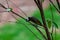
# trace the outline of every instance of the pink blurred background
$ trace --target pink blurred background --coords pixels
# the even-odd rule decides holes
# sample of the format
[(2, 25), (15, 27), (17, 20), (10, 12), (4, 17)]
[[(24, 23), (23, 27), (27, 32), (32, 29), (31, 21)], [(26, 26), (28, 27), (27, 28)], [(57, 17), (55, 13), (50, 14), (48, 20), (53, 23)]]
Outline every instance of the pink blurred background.
[[(33, 0), (8, 0), (8, 3), (10, 8), (13, 8), (14, 12), (18, 13), (20, 15), (26, 18), (26, 16), (18, 9), (21, 8), (27, 14), (27, 16), (31, 16), (32, 14), (37, 8), (36, 4), (34, 2)], [(0, 12), (0, 23), (1, 25), (9, 21), (15, 21), (15, 19), (11, 16), (11, 13), (8, 13), (8, 12)], [(49, 2), (48, 0), (46, 0), (43, 2), (43, 8), (46, 8), (48, 5)], [(2, 3), (5, 7), (9, 7), (7, 6), (6, 0), (0, 0), (0, 3)], [(2, 8), (2, 7), (0, 7), (0, 11), (5, 11), (5, 9)], [(16, 4), (19, 8), (16, 7), (14, 4)], [(12, 2), (14, 2), (12, 3)], [(15, 3), (13, 4), (13, 3)]]

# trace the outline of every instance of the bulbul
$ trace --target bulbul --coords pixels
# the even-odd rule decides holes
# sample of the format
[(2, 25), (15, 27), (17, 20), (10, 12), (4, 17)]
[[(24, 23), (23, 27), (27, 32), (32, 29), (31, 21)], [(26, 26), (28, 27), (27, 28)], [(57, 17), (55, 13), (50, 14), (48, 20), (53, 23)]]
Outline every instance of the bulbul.
[(37, 18), (33, 17), (28, 17), (28, 21), (30, 21), (38, 25), (43, 26), (42, 24)]

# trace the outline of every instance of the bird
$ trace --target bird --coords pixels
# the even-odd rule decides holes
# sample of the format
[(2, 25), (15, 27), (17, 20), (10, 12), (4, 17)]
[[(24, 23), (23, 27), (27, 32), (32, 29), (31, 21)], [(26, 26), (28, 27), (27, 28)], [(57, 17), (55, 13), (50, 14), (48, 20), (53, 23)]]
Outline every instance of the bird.
[(38, 25), (43, 26), (42, 24), (37, 18), (33, 17), (28, 17), (27, 21), (30, 21)]

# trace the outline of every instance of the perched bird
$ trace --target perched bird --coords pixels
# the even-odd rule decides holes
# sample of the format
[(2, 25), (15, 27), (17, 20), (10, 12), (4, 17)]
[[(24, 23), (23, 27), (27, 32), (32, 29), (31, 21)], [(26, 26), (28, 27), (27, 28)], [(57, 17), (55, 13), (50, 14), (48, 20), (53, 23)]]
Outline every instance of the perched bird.
[(27, 21), (30, 21), (38, 25), (43, 26), (42, 24), (37, 18), (33, 17), (28, 17)]

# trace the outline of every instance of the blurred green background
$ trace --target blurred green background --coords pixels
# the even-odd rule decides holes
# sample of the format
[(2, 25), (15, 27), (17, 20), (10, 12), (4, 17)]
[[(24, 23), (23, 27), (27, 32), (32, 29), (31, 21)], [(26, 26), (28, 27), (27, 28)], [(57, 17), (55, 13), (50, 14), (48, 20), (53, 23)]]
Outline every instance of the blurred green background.
[[(0, 28), (0, 40), (39, 40), (25, 27), (25, 25), (28, 26), (40, 39), (43, 40), (42, 36), (39, 34), (39, 32), (32, 26), (30, 24), (24, 21), (23, 19), (19, 19), (20, 20), (20, 22), (16, 21), (16, 23), (7, 23), (5, 24)], [(55, 10), (55, 8), (52, 6), (53, 14), (54, 14), (54, 20), (58, 24), (58, 26), (60, 26), (60, 16), (59, 13)], [(47, 19), (52, 19), (52, 17), (51, 17), (51, 10), (50, 10), (50, 6), (48, 8), (44, 9), (44, 13), (45, 13), (46, 21)], [(37, 9), (33, 12), (34, 14), (32, 16), (36, 17), (37, 19), (39, 19), (42, 23), (41, 16), (40, 16), (40, 13), (39, 10)], [(60, 40), (60, 35), (58, 31), (56, 35), (56, 40)], [(24, 23), (24, 24), (21, 24), (21, 23)], [(25, 24), (25, 25), (24, 24)], [(60, 27), (59, 27), (60, 28)], [(42, 30), (42, 29), (41, 29)], [(59, 30), (59, 29), (58, 30)], [(44, 33), (45, 34), (45, 33)], [(54, 35), (55, 35), (55, 34)]]

